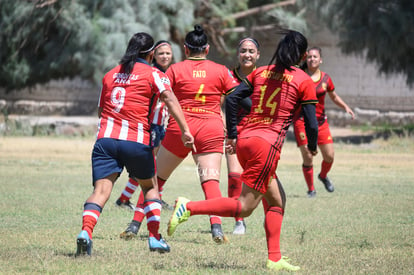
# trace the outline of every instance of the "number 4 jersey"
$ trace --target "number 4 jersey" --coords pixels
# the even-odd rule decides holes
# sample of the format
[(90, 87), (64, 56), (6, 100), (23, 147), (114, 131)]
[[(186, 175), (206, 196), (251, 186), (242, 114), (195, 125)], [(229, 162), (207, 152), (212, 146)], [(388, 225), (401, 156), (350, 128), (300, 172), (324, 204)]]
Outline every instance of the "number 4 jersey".
[(171, 81), (171, 85), (176, 96), (183, 110), (186, 115), (201, 116), (207, 116), (211, 115), (215, 116), (220, 115), (220, 110), (221, 96), (226, 95), (228, 91), (238, 85), (228, 69), (224, 66), (203, 58), (190, 58), (174, 64), (170, 66), (166, 73)]
[(121, 66), (119, 65), (107, 73), (102, 80), (102, 88), (98, 107), (102, 108), (97, 138), (111, 138), (138, 142), (148, 145), (150, 144), (150, 117), (162, 92), (166, 90), (171, 90), (169, 79), (164, 73), (157, 69), (152, 67), (142, 59), (136, 64), (130, 74), (121, 73)]

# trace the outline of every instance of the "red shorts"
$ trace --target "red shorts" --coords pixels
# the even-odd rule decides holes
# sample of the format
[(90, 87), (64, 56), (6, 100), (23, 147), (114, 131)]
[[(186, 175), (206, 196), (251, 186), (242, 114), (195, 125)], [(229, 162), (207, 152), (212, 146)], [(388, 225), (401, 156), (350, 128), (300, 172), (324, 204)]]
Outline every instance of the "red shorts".
[[(308, 144), (308, 142), (306, 134), (304, 121), (303, 119), (299, 119), (294, 122), (294, 132), (298, 148), (299, 147)], [(322, 124), (318, 126), (318, 135), (317, 144), (320, 145), (333, 143), (333, 141), (329, 127), (328, 121), (326, 119)]]
[(247, 138), (238, 139), (236, 151), (240, 163), (244, 170), (241, 176), (242, 181), (251, 188), (263, 194), (267, 193), (268, 186), (272, 177), (276, 177), (275, 173), (280, 156), (280, 152), (273, 146), (265, 140), (259, 137), (249, 137)]
[[(224, 154), (224, 127), (222, 117), (203, 117), (203, 118), (185, 115), (186, 121), (194, 138), (194, 142), (197, 152), (191, 152), (194, 154), (218, 152)], [(192, 149), (185, 147), (181, 139), (182, 134), (178, 125), (174, 119), (170, 119), (165, 136), (161, 144), (169, 151), (180, 158), (185, 158)]]

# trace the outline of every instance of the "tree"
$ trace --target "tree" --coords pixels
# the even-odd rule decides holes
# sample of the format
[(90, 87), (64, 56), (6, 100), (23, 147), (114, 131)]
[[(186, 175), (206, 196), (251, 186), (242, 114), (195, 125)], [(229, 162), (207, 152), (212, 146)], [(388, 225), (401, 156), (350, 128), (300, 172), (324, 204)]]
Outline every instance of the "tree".
[(156, 40), (170, 38), (170, 30), (178, 32), (184, 32), (186, 27), (193, 22), (192, 12), (188, 13), (184, 6), (193, 11), (192, 1), (182, 0), (151, 1), (141, 0), (114, 0), (110, 1), (98, 0), (67, 1), (49, 0), (15, 1), (2, 1), (0, 8), (0, 51), (0, 86), (10, 90), (29, 86), (55, 79), (78, 76), (99, 84), (104, 73), (118, 62), (125, 50), (128, 41), (132, 34), (141, 31), (151, 33)]
[(395, 73), (402, 73), (406, 75), (406, 81), (409, 86), (413, 86), (414, 80), (414, 1), (410, 0), (363, 0), (365, 1), (351, 0), (346, 1), (338, 0), (329, 1), (317, 0), (309, 0), (301, 2), (301, 5), (317, 12), (320, 17), (333, 32), (338, 34), (339, 40), (339, 46), (344, 53), (349, 54), (355, 54), (364, 56), (368, 62), (375, 63), (379, 65), (379, 72), (389, 75)]
[(244, 0), (234, 1), (212, 0), (114, 0), (110, 1), (100, 0), (75, 0), (69, 1), (47, 0), (9, 1), (1, 0), (0, 11), (0, 86), (10, 90), (17, 89), (47, 82), (52, 79), (79, 77), (99, 84), (105, 72), (118, 63), (132, 34), (141, 31), (150, 33), (155, 40), (166, 39), (173, 42), (173, 49), (177, 60), (181, 59), (183, 41), (186, 33), (192, 29), (195, 23), (201, 23), (207, 31), (212, 44), (224, 55), (231, 53), (227, 45), (235, 41), (241, 33), (249, 35), (272, 28), (284, 27), (305, 28), (306, 26), (296, 5), (296, 0), (260, 0), (252, 1)]

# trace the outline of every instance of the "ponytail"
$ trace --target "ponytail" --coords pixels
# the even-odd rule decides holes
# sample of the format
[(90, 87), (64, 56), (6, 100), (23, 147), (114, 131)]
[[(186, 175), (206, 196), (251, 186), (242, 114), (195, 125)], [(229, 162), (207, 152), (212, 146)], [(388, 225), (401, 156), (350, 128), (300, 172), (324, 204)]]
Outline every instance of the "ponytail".
[(154, 48), (154, 41), (152, 37), (147, 33), (141, 32), (142, 33), (137, 33), (133, 35), (128, 44), (126, 51), (124, 55), (120, 61), (121, 69), (124, 73), (129, 74), (132, 70), (138, 58), (145, 58)]
[(204, 30), (201, 25), (194, 25), (194, 30), (186, 34), (184, 45), (188, 48), (191, 53), (195, 54), (204, 52), (205, 50), (208, 46), (208, 41), (207, 36), (204, 31)]
[(276, 65), (284, 69), (291, 70), (291, 66), (297, 65), (305, 53), (308, 45), (306, 37), (300, 33), (292, 30), (281, 32), (285, 35), (279, 43), (277, 48), (269, 64), (270, 66), (275, 61)]

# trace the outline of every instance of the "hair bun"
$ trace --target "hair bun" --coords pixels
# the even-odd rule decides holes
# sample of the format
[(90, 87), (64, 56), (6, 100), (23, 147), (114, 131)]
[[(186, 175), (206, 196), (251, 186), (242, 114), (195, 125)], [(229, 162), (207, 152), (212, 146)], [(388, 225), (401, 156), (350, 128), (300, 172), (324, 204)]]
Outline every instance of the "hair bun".
[(197, 24), (197, 25), (194, 26), (194, 30), (195, 34), (200, 35), (202, 35), (204, 32), (203, 28), (202, 27), (202, 26)]

